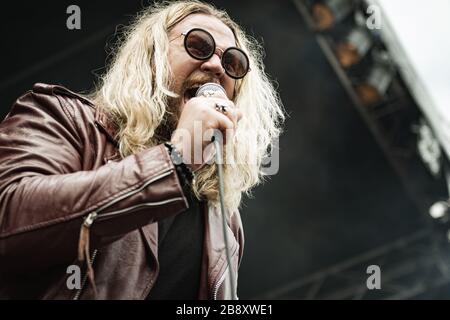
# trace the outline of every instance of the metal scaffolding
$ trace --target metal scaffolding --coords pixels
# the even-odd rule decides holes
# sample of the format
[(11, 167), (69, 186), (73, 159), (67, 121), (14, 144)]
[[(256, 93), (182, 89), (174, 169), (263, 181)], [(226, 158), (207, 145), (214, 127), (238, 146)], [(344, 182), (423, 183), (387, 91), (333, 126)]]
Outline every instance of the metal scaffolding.
[[(400, 75), (396, 73), (391, 85), (391, 89), (379, 104), (369, 106), (363, 103), (354, 86), (351, 70), (344, 68), (336, 55), (336, 33), (319, 31), (316, 27), (311, 12), (311, 5), (318, 1), (308, 0), (292, 0), (309, 28), (315, 35), (317, 41), (324, 54), (350, 98), (354, 106), (369, 129), (419, 211), (427, 217), (427, 224), (419, 231), (333, 266), (305, 277), (300, 278), (257, 297), (259, 299), (403, 299), (424, 298), (426, 294), (450, 284), (450, 255), (448, 234), (449, 220), (437, 222), (430, 218), (429, 207), (438, 200), (448, 199), (448, 188), (446, 179), (448, 160), (444, 159), (440, 175), (431, 175), (417, 151), (418, 134), (413, 130), (421, 118), (421, 113), (408, 91)], [(366, 283), (369, 275), (366, 268), (372, 265), (380, 266), (381, 289), (369, 289)], [(355, 9), (362, 1), (353, 1)]]
[[(416, 298), (425, 293), (450, 284), (450, 252), (447, 239), (440, 234), (428, 229), (404, 237), (393, 242), (350, 259), (305, 277), (292, 281), (287, 284), (269, 291), (262, 295), (254, 298), (259, 299), (331, 299), (335, 300), (346, 299), (411, 299)], [(367, 280), (370, 276), (367, 272), (367, 268), (372, 265), (380, 266), (381, 284), (380, 289), (368, 289)]]

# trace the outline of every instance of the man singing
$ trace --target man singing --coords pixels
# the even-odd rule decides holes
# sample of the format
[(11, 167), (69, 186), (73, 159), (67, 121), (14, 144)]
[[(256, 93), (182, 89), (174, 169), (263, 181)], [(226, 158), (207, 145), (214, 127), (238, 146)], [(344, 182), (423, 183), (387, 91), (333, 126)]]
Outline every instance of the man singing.
[[(225, 12), (198, 1), (181, 1), (155, 5), (144, 10), (124, 34), (109, 68), (92, 94), (83, 96), (56, 85), (38, 84), (17, 100), (0, 126), (0, 298), (7, 299), (231, 299), (236, 297), (237, 272), (242, 256), (244, 242), (241, 219), (238, 210), (242, 196), (262, 180), (262, 160), (279, 134), (284, 115), (278, 96), (264, 71), (260, 49)], [(217, 163), (210, 161), (215, 153), (208, 135), (213, 130), (223, 133), (224, 196), (228, 258), (222, 228)], [(220, 90), (210, 90), (199, 96), (197, 89), (206, 83), (216, 84)]]

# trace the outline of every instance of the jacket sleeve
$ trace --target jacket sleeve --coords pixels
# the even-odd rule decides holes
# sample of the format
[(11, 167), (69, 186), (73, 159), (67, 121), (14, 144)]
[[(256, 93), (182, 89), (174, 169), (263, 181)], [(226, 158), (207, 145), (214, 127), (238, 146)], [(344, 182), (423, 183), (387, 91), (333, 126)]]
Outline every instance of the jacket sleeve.
[(91, 248), (107, 244), (140, 227), (186, 210), (188, 206), (175, 170), (165, 147), (161, 145), (150, 148), (116, 162), (106, 164), (95, 170), (83, 171), (84, 154), (86, 146), (80, 138), (79, 124), (73, 119), (73, 111), (55, 95), (38, 93), (30, 91), (16, 101), (10, 112), (0, 126), (0, 272), (10, 271), (21, 272), (36, 271), (56, 265), (69, 265), (76, 259), (81, 226), (86, 216), (92, 213), (96, 216), (91, 228)]

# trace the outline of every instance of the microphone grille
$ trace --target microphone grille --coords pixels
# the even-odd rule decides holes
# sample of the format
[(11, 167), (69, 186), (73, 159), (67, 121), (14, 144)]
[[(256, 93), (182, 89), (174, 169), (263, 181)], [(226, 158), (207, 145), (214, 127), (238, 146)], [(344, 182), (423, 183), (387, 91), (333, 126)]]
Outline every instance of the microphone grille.
[(204, 95), (205, 92), (211, 91), (215, 92), (218, 91), (222, 91), (225, 95), (226, 93), (223, 87), (220, 85), (216, 83), (213, 83), (209, 82), (211, 83), (206, 83), (200, 86), (197, 90), (195, 96), (198, 97)]

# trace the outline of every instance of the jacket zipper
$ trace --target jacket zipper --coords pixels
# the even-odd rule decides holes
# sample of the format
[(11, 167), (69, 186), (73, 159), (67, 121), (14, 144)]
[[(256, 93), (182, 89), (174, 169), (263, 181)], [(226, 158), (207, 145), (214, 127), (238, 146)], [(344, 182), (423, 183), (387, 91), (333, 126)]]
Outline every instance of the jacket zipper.
[(90, 216), (93, 220), (89, 223), (92, 224), (93, 222), (97, 217), (98, 213), (99, 213), (105, 209), (118, 202), (141, 191), (148, 186), (148, 185), (169, 175), (174, 171), (170, 170), (157, 176), (151, 179), (144, 183), (141, 187), (137, 189), (124, 194), (121, 196), (117, 198), (102, 206), (90, 214), (88, 215), (87, 220)]
[[(223, 274), (219, 279), (216, 284), (213, 288), (213, 300), (217, 300), (217, 296), (218, 290), (224, 281), (226, 277), (227, 272), (229, 268), (229, 266), (227, 266), (224, 273)], [(234, 293), (231, 294), (234, 295)]]
[(106, 209), (116, 203), (137, 193), (141, 191), (145, 188), (150, 184), (154, 182), (171, 174), (174, 170), (170, 170), (153, 178), (146, 182), (139, 188), (135, 190), (128, 192), (117, 198), (107, 203), (96, 210), (90, 213), (85, 219), (83, 223), (83, 227), (88, 231), (96, 219), (100, 221), (112, 216), (119, 215), (124, 213), (131, 212), (142, 207), (149, 206), (158, 206), (184, 199), (182, 197), (178, 197), (160, 201), (158, 202), (149, 202), (122, 209), (99, 215), (101, 211)]
[(151, 202), (143, 203), (130, 207), (110, 212), (103, 214), (99, 216), (97, 214), (91, 213), (93, 215), (91, 219), (100, 221), (108, 218), (112, 216), (119, 215), (135, 211), (141, 208), (142, 207), (147, 207), (158, 206), (182, 200), (184, 199), (181, 197), (175, 197), (177, 198), (173, 198), (157, 202)]
[[(79, 288), (73, 298), (73, 300), (78, 300), (80, 296), (83, 289), (84, 288), (87, 281), (88, 275), (88, 273), (86, 272), (83, 278), (82, 283), (80, 289)], [(95, 258), (98, 252), (97, 248), (93, 253), (90, 260), (91, 261), (91, 265), (93, 265)]]

